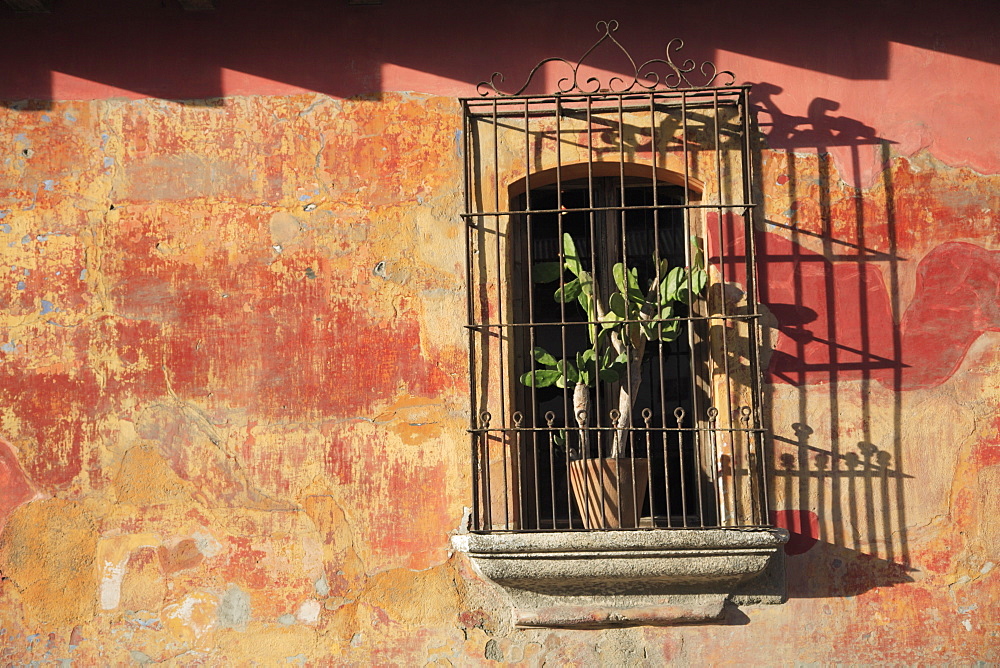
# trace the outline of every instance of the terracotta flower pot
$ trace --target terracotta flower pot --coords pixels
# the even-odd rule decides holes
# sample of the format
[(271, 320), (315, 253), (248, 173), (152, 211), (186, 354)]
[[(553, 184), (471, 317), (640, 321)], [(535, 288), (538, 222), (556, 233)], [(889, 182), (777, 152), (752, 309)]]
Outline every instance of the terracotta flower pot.
[(571, 461), (569, 465), (571, 487), (586, 529), (619, 528), (636, 528), (648, 486), (648, 458), (604, 458)]

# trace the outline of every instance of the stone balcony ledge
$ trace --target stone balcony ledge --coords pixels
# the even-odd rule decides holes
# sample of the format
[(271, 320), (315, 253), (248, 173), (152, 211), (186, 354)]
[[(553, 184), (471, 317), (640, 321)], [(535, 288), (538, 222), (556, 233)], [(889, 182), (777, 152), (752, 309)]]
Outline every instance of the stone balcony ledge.
[(788, 539), (787, 530), (768, 528), (717, 528), (707, 529), (635, 530), (463, 534), (453, 537), (454, 548), (467, 554), (479, 574), (507, 590), (514, 607), (514, 623), (519, 626), (551, 626), (590, 628), (644, 624), (695, 623), (720, 619), (724, 603), (779, 603), (784, 601), (783, 545)]

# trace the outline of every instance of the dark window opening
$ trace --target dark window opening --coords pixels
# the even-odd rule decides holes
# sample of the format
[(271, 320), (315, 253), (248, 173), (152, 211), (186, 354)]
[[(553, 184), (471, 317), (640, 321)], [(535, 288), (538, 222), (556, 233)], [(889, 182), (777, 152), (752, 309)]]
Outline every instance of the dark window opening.
[[(517, 196), (510, 209), (525, 212), (513, 218), (513, 275), (527, 277), (529, 266), (563, 262), (563, 235), (570, 234), (584, 270), (592, 274), (605, 293), (614, 285), (613, 266), (618, 263), (637, 270), (638, 286), (647, 286), (655, 280), (658, 261), (665, 260), (668, 268), (688, 266), (683, 187), (659, 184), (654, 194), (649, 179), (603, 177), (573, 180), (537, 188), (528, 193)], [(677, 338), (647, 343), (642, 359), (638, 389), (631, 402), (635, 419), (624, 454), (648, 460), (649, 493), (638, 510), (640, 527), (701, 526), (704, 517), (715, 517), (710, 495), (697, 493), (704, 483), (691, 439), (686, 443), (670, 443), (663, 428), (676, 428), (678, 407), (686, 417), (693, 415), (693, 337), (689, 336), (690, 321), (680, 319)], [(549, 435), (535, 432), (520, 468), (525, 478), (522, 488), (525, 529), (584, 527), (578, 503), (573, 503), (567, 472), (569, 461), (608, 457), (612, 448), (612, 410), (618, 410), (620, 383), (597, 380), (590, 389), (590, 424), (599, 430), (585, 440), (560, 434), (550, 448), (539, 446)], [(517, 282), (512, 315), (527, 326), (517, 330), (515, 351), (518, 376), (534, 368), (532, 352), (540, 348), (562, 361), (594, 347), (588, 335), (587, 313), (577, 301), (562, 303), (554, 297), (559, 282)], [(519, 382), (516, 405), (522, 407), (523, 423), (537, 429), (551, 425), (573, 425), (573, 387), (531, 387)], [(673, 317), (685, 318), (690, 314), (687, 302), (674, 303)], [(604, 341), (598, 355), (611, 347)], [(566, 271), (563, 283), (574, 277)]]

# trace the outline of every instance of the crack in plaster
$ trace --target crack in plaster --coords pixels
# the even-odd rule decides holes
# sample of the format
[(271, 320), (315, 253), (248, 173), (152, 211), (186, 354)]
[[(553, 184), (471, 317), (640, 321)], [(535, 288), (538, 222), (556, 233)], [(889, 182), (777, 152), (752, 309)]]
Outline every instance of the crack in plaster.
[[(136, 419), (136, 424), (142, 423), (144, 417), (151, 411), (159, 409), (179, 413), (180, 417), (206, 437), (223, 459), (232, 465), (230, 481), (239, 492), (236, 499), (245, 498), (244, 504), (237, 502), (219, 505), (205, 503), (206, 497), (200, 496), (206, 508), (224, 507), (229, 508), (242, 508), (250, 510), (283, 511), (302, 511), (296, 505), (275, 499), (252, 483), (237, 455), (231, 452), (226, 448), (222, 437), (215, 428), (216, 426), (202, 410), (179, 398), (172, 386), (170, 379), (170, 373), (166, 365), (161, 365), (164, 375), (167, 393), (173, 401), (169, 403), (153, 403), (142, 409)], [(175, 470), (184, 481), (188, 479)], [(249, 506), (246, 501), (252, 502)]]
[[(350, 550), (358, 557), (359, 561), (361, 561), (359, 553), (357, 549), (355, 534), (353, 528), (355, 525), (353, 521), (344, 521), (347, 529), (346, 533)], [(349, 520), (350, 516), (347, 511), (333, 494), (310, 494), (309, 496), (329, 499), (346, 520)], [(322, 528), (310, 514), (306, 511), (306, 515), (316, 530), (318, 534), (322, 535)]]

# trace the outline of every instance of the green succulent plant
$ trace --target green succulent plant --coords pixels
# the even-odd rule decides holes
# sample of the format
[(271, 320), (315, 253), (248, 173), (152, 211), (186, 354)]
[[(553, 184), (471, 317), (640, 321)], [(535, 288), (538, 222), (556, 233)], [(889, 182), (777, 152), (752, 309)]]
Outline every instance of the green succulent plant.
[(530, 387), (574, 387), (573, 405), (579, 428), (585, 427), (589, 414), (589, 389), (598, 382), (621, 383), (618, 405), (619, 414), (610, 455), (619, 458), (623, 452), (625, 431), (631, 424), (632, 403), (641, 382), (640, 368), (647, 341), (671, 342), (682, 334), (681, 320), (675, 319), (675, 305), (688, 303), (689, 299), (702, 294), (708, 281), (702, 249), (697, 237), (692, 236), (692, 267), (669, 267), (667, 260), (662, 259), (657, 263), (655, 275), (644, 290), (640, 288), (638, 269), (620, 262), (613, 265), (611, 273), (616, 287), (603, 299), (594, 274), (584, 269), (571, 234), (563, 233), (563, 261), (538, 263), (533, 268), (533, 280), (537, 283), (548, 283), (559, 280), (567, 271), (574, 277), (563, 284), (552, 295), (557, 302), (568, 303), (577, 302), (586, 316), (590, 347), (560, 360), (539, 346), (531, 351), (538, 367), (520, 376), (520, 383)]

